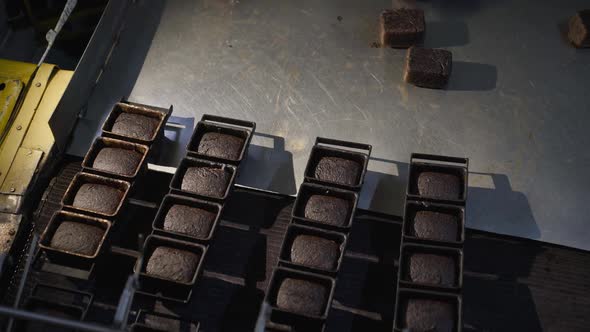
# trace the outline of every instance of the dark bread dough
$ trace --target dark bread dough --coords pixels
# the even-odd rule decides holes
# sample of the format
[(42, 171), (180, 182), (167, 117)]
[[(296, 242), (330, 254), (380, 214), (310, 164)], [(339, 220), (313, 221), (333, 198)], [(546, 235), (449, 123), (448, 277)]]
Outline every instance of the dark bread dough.
[(74, 198), (72, 205), (77, 208), (89, 210), (105, 214), (114, 214), (123, 196), (124, 192), (116, 188), (105, 185), (92, 183), (86, 183), (81, 185)]
[(97, 226), (84, 224), (79, 222), (69, 221), (62, 221), (56, 230), (50, 242), (52, 248), (84, 255), (91, 256), (95, 254), (105, 232), (105, 230)]
[(198, 238), (206, 238), (209, 234), (216, 215), (216, 214), (203, 209), (176, 204), (170, 207), (165, 217), (163, 228), (167, 231), (171, 231), (186, 234)]
[(413, 332), (453, 332), (455, 323), (453, 306), (447, 302), (435, 300), (419, 299), (409, 299), (406, 304), (405, 311), (405, 324), (403, 328), (407, 328)]
[(423, 10), (417, 9), (390, 9), (382, 12), (380, 17), (381, 39), (382, 46), (386, 46), (404, 48), (409, 47), (421, 41), (424, 35), (425, 29), (425, 22)]
[(340, 253), (339, 246), (336, 242), (316, 236), (308, 235), (299, 235), (295, 237), (291, 246), (291, 252), (290, 256), (292, 262), (330, 271), (336, 267), (338, 259)]
[(443, 241), (459, 241), (459, 225), (458, 218), (451, 214), (441, 212), (425, 211), (417, 211), (414, 217), (412, 231), (413, 231), (412, 235), (419, 238), (429, 239)]
[(232, 160), (238, 160), (240, 156), (244, 142), (244, 139), (231, 135), (214, 132), (205, 132), (203, 135), (199, 143), (197, 151), (198, 153), (220, 158)]
[(319, 316), (324, 312), (327, 301), (328, 291), (325, 286), (311, 281), (289, 278), (285, 278), (280, 285), (277, 295), (277, 304), (278, 308), (288, 311), (303, 314)]
[(320, 180), (333, 182), (345, 185), (357, 185), (359, 181), (360, 171), (361, 169), (359, 164), (354, 161), (337, 157), (322, 157), (319, 161), (315, 169), (314, 176)]
[(457, 175), (437, 172), (422, 172), (418, 175), (417, 184), (419, 195), (441, 199), (460, 199), (462, 192), (462, 184), (460, 179)]
[(122, 112), (117, 116), (111, 129), (111, 132), (121, 135), (142, 140), (151, 140), (157, 128), (160, 121), (158, 119), (138, 114)]
[(186, 332), (197, 332), (196, 325), (194, 324), (171, 318), (158, 316), (156, 315), (146, 314), (144, 317), (144, 324), (152, 328), (163, 331)]
[(338, 226), (345, 226), (348, 220), (350, 205), (348, 201), (340, 198), (321, 195), (311, 195), (308, 200), (305, 206), (304, 215), (305, 218), (331, 225)]
[(131, 332), (164, 332), (167, 330), (158, 329), (160, 328), (151, 327), (145, 324), (144, 324), (135, 323), (131, 325)]
[(230, 180), (230, 174), (223, 169), (211, 167), (188, 167), (182, 181), (181, 188), (182, 190), (192, 192), (201, 195), (222, 198), (225, 193)]
[(410, 47), (407, 52), (404, 79), (406, 82), (420, 87), (441, 89), (448, 83), (452, 68), (452, 53), (446, 50), (415, 47)]
[(571, 43), (576, 47), (581, 48), (590, 47), (590, 9), (580, 11), (568, 21), (568, 38)]
[(95, 158), (92, 166), (93, 168), (118, 174), (123, 175), (130, 176), (134, 174), (142, 158), (142, 154), (135, 151), (126, 149), (105, 147), (100, 150)]
[(444, 255), (418, 253), (409, 254), (409, 277), (410, 281), (418, 283), (445, 286), (457, 286), (456, 263), (453, 257)]
[(200, 258), (200, 255), (189, 251), (172, 248), (163, 246), (159, 246), (154, 250), (149, 259), (146, 268), (146, 273), (152, 276), (184, 283), (191, 283), (197, 269)]

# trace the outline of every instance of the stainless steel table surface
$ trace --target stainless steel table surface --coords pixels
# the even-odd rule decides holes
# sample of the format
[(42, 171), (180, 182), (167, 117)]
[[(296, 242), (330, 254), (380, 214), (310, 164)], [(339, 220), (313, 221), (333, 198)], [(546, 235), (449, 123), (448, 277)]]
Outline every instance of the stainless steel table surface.
[(545, 241), (590, 250), (590, 244), (590, 171), (590, 50), (576, 50), (565, 43), (561, 31), (569, 16), (590, 4), (587, 0), (542, 1), (524, 0), (497, 0), (418, 1), (417, 5), (425, 10), (427, 23), (425, 46), (444, 48), (453, 51), (453, 71), (449, 86), (444, 90), (421, 89), (402, 82), (406, 50), (370, 47), (378, 38), (378, 16), (382, 9), (393, 7), (390, 1), (327, 0), (323, 1), (229, 0), (168, 0), (165, 5), (160, 21), (129, 99), (136, 102), (165, 106), (173, 103), (175, 116), (200, 118), (202, 114), (209, 113), (255, 121), (261, 134), (255, 137), (239, 183), (294, 195), (303, 178), (303, 171), (316, 135), (373, 144), (374, 150), (359, 206), (396, 214), (401, 214), (410, 153), (419, 152), (469, 157), (470, 163), (467, 227)]

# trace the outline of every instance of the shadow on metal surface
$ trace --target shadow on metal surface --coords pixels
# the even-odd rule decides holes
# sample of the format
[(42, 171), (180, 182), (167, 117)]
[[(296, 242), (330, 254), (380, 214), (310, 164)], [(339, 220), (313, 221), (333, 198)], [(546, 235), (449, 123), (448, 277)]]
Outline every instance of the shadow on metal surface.
[[(408, 173), (409, 175), (409, 164), (380, 158), (370, 157), (369, 168), (365, 177), (365, 182), (362, 189), (359, 200), (359, 207), (390, 214), (397, 215), (403, 215)], [(376, 161), (381, 166), (379, 171), (371, 170)]]
[(467, 238), (465, 244), (465, 269), (463, 295), (464, 303), (464, 326), (466, 331), (543, 331), (537, 310), (537, 305), (529, 284), (533, 283), (528, 279), (534, 279), (531, 271), (536, 261), (543, 256), (544, 247), (527, 245), (519, 241), (510, 241), (499, 238), (487, 238), (470, 233)]
[(513, 190), (506, 175), (486, 173), (470, 172), (470, 176), (489, 176), (493, 184), (493, 188), (485, 188), (470, 186), (468, 194), (467, 214), (466, 218), (467, 222), (467, 227), (472, 227), (477, 226), (478, 229), (483, 229), (493, 232), (505, 229), (510, 229), (512, 234), (525, 235), (531, 239), (536, 239), (540, 238), (540, 231), (532, 213), (527, 197), (522, 193)]
[[(162, 0), (137, 2), (131, 4), (123, 20), (124, 25), (119, 35), (114, 36), (118, 39), (110, 51), (104, 64), (99, 64), (98, 77), (89, 76), (79, 82), (74, 82), (75, 74), (70, 85), (74, 84), (85, 85), (89, 81), (93, 82), (86, 98), (80, 101), (78, 97), (65, 95), (58, 107), (69, 110), (70, 116), (74, 116), (82, 109), (86, 108), (74, 128), (68, 149), (69, 154), (84, 156), (94, 138), (99, 134), (100, 128), (115, 103), (130, 95), (141, 70), (145, 59), (159, 24), (166, 1)], [(167, 107), (170, 105), (154, 105)], [(63, 128), (65, 124), (57, 127)], [(77, 68), (76, 72), (82, 69)]]
[(178, 126), (167, 126), (165, 129), (165, 138), (162, 142), (161, 151), (157, 164), (167, 166), (177, 167), (186, 153), (186, 148), (191, 137), (195, 123), (195, 119), (192, 117), (179, 117), (171, 116), (168, 123), (172, 123), (185, 127), (181, 128)]
[[(293, 166), (293, 157), (291, 152), (285, 150), (285, 142), (284, 138), (268, 134), (254, 133), (253, 141), (248, 150), (248, 154), (240, 171), (237, 183), (242, 185), (271, 191), (289, 195), (294, 195), (297, 191)], [(270, 146), (255, 145), (254, 143), (267, 145), (269, 139), (271, 142)]]
[(457, 16), (457, 14), (467, 15), (472, 13), (484, 9), (481, 7), (490, 6), (498, 6), (501, 1), (468, 0), (435, 0), (433, 1), (419, 0), (418, 3), (430, 2), (432, 7), (438, 11), (442, 15)]
[(491, 65), (479, 63), (459, 61), (453, 61), (451, 77), (446, 90), (451, 91), (486, 91), (495, 89), (498, 75), (497, 68)]
[(468, 28), (466, 23), (461, 21), (438, 21), (430, 22), (427, 23), (424, 45), (425, 47), (434, 48), (441, 48), (465, 45), (469, 43), (470, 39)]

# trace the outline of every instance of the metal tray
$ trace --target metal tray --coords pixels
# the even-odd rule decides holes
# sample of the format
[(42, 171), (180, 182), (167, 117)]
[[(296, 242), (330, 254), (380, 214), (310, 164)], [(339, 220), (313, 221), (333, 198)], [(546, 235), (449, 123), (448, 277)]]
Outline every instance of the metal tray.
[[(219, 163), (205, 160), (186, 157), (181, 162), (173, 178), (170, 183), (170, 189), (172, 193), (184, 195), (191, 197), (214, 201), (221, 202), (225, 200), (231, 192), (237, 174), (237, 168), (228, 164)], [(182, 183), (186, 170), (190, 167), (200, 167), (198, 166), (217, 168), (223, 169), (231, 175), (223, 195), (224, 196), (218, 197), (208, 196), (184, 190), (182, 190)]]
[[(401, 248), (398, 279), (400, 287), (409, 288), (413, 288), (432, 289), (440, 291), (460, 291), (463, 285), (463, 261), (463, 250), (455, 248), (451, 248), (439, 246), (435, 246), (416, 244), (403, 243)], [(456, 283), (451, 286), (447, 286), (412, 282), (408, 277), (408, 263), (409, 254), (410, 255), (414, 253), (441, 255), (451, 257), (455, 264)]]
[[(204, 159), (209, 159), (214, 161), (230, 163), (236, 165), (240, 163), (244, 157), (247, 151), (256, 127), (256, 124), (253, 122), (206, 114), (205, 114), (197, 124), (187, 147), (187, 155), (192, 157)], [(203, 135), (208, 132), (217, 132), (242, 138), (244, 141), (238, 158), (234, 160), (225, 159), (212, 156), (206, 154), (198, 153), (198, 146)]]
[[(98, 137), (96, 139), (86, 155), (82, 163), (83, 170), (88, 173), (92, 173), (104, 176), (122, 179), (131, 182), (141, 173), (147, 171), (146, 158), (149, 152), (149, 146), (144, 145), (106, 137)], [(129, 175), (125, 175), (104, 170), (97, 169), (93, 167), (94, 161), (101, 149), (106, 147), (117, 148), (134, 151), (140, 153), (142, 156), (133, 174)]]
[[(305, 169), (305, 181), (308, 182), (321, 184), (350, 190), (359, 191), (363, 184), (367, 169), (368, 162), (372, 149), (371, 145), (353, 142), (339, 140), (321, 137), (317, 137), (316, 142), (311, 151), (307, 165)], [(317, 165), (322, 157), (338, 157), (356, 162), (360, 167), (360, 173), (355, 184), (351, 185), (342, 184), (337, 182), (322, 180), (315, 177), (314, 173)], [(361, 153), (350, 149), (365, 151)]]
[[(464, 205), (467, 199), (468, 187), (468, 170), (469, 160), (465, 158), (443, 156), (412, 153), (410, 161), (410, 166), (407, 193), (408, 199), (438, 202)], [(460, 179), (461, 191), (459, 198), (455, 199), (449, 199), (419, 195), (417, 187), (417, 180), (420, 173), (426, 171), (455, 175)]]
[[(158, 212), (153, 222), (153, 228), (156, 234), (181, 239), (206, 243), (211, 240), (216, 230), (222, 211), (222, 205), (217, 203), (194, 199), (193, 198), (170, 194), (165, 196), (158, 210)], [(215, 214), (210, 230), (207, 236), (203, 238), (199, 238), (183, 233), (165, 230), (164, 229), (164, 221), (169, 210), (169, 208), (176, 204), (202, 209)]]
[[(272, 310), (299, 317), (310, 319), (324, 320), (327, 318), (333, 298), (336, 281), (334, 278), (308, 272), (282, 267), (276, 267), (273, 272), (266, 295), (265, 300), (270, 305)], [(312, 282), (323, 285), (327, 291), (323, 311), (322, 309), (321, 314), (317, 315), (290, 312), (280, 308), (277, 305), (277, 296), (281, 283), (285, 278), (291, 278), (299, 280), (303, 280)]]
[[(518, 238), (497, 235), (467, 229), (465, 244), (465, 275), (463, 284), (464, 324), (472, 330), (535, 331), (555, 327), (553, 317), (559, 317), (558, 327), (563, 330), (584, 330), (590, 323), (590, 303), (585, 290), (590, 287), (590, 253)], [(215, 244), (210, 247), (203, 265), (203, 273), (193, 289), (192, 301), (185, 303), (136, 294), (128, 324), (133, 323), (140, 310), (170, 314), (189, 321), (199, 321), (204, 331), (253, 331), (273, 268), (277, 262), (286, 229), (290, 223), (294, 197), (237, 186), (226, 203), (215, 237)], [(350, 332), (372, 331), (379, 332), (392, 332), (395, 307), (395, 288), (402, 227), (402, 218), (357, 208), (340, 269), (332, 303), (325, 325), (312, 327), (303, 331)], [(116, 239), (104, 259), (96, 263), (94, 279), (74, 279), (34, 267), (26, 276), (22, 304), (26, 301), (31, 288), (41, 282), (88, 292), (95, 296), (84, 322), (107, 326), (111, 323), (122, 291), (139, 255), (137, 235), (151, 232), (151, 223), (157, 211), (157, 204), (137, 203), (143, 200), (158, 202), (167, 194), (171, 174), (149, 171), (148, 177), (154, 180), (153, 191), (140, 191), (133, 194), (129, 203), (130, 207), (121, 215), (114, 233)], [(43, 230), (49, 219), (58, 208), (66, 186), (79, 169), (79, 164), (67, 167), (49, 193), (39, 217), (34, 220), (35, 228)], [(26, 255), (25, 249), (14, 271), (3, 274), (1, 284), (5, 302), (12, 304), (18, 291)], [(271, 321), (284, 322), (280, 316), (271, 315)], [(55, 297), (61, 303), (71, 303), (67, 299)], [(2, 308), (4, 314), (11, 312)]]
[[(330, 229), (335, 230), (346, 231), (351, 227), (357, 207), (358, 199), (358, 194), (352, 191), (344, 190), (327, 186), (305, 183), (300, 186), (294, 206), (292, 214), (295, 223), (299, 223), (320, 228)], [(341, 226), (332, 225), (316, 221), (312, 219), (306, 218), (304, 213), (307, 202), (312, 195), (321, 195), (343, 199), (349, 202), (349, 209), (346, 223)]]
[[(404, 212), (403, 237), (404, 243), (417, 243), (434, 244), (459, 247), (462, 247), (465, 239), (465, 207), (453, 205), (432, 203), (430, 202), (406, 200), (406, 203)], [(417, 237), (413, 235), (411, 231), (415, 214), (419, 211), (427, 211), (444, 213), (454, 215), (457, 219), (457, 241), (444, 241)]]
[[(87, 173), (80, 172), (72, 179), (63, 197), (62, 202), (64, 209), (95, 216), (112, 219), (116, 219), (123, 209), (127, 200), (129, 192), (131, 186), (129, 182), (105, 177)], [(117, 207), (113, 213), (106, 214), (95, 210), (78, 208), (72, 205), (76, 195), (81, 186), (86, 183), (101, 184), (122, 190), (123, 194)]]
[[(339, 269), (344, 256), (344, 251), (346, 247), (347, 235), (339, 232), (329, 231), (319, 228), (309, 227), (293, 224), (291, 224), (287, 229), (279, 257), (279, 265), (293, 268), (294, 267), (304, 271), (308, 271), (318, 273), (327, 273), (331, 275), (335, 275)], [(340, 251), (334, 268), (327, 270), (314, 267), (293, 262), (290, 257), (291, 249), (294, 239), (300, 235), (309, 235), (333, 241), (338, 245)]]
[[(55, 263), (76, 267), (82, 266), (87, 267), (93, 264), (95, 260), (108, 246), (107, 239), (109, 235), (111, 227), (111, 222), (105, 219), (101, 219), (76, 213), (65, 211), (57, 211), (54, 215), (41, 237), (39, 241), (39, 247), (44, 250), (49, 260)], [(65, 220), (88, 225), (97, 226), (103, 230), (103, 235), (93, 255), (88, 255), (57, 249), (51, 246), (51, 240), (60, 224)]]
[[(150, 145), (163, 135), (164, 125), (171, 114), (173, 109), (172, 106), (167, 110), (152, 106), (126, 102), (122, 101), (114, 105), (113, 109), (109, 114), (102, 127), (103, 137), (110, 137), (146, 145)], [(122, 113), (132, 113), (157, 119), (159, 122), (151, 138), (146, 140), (131, 137), (115, 133), (111, 131), (114, 123), (117, 118)]]

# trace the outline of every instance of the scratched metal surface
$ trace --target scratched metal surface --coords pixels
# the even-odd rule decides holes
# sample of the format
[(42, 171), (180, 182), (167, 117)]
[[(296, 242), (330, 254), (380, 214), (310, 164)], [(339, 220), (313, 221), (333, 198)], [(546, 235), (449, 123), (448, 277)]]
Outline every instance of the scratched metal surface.
[(377, 38), (377, 17), (382, 9), (391, 7), (391, 1), (327, 0), (323, 1), (227, 0), (169, 0), (130, 98), (136, 102), (160, 105), (174, 104), (175, 115), (199, 118), (204, 112), (257, 121), (259, 132), (267, 135), (255, 137), (240, 183), (292, 194), (302, 179), (304, 168), (315, 137), (322, 136), (369, 143), (374, 147), (370, 168), (360, 206), (395, 214), (401, 213), (410, 152), (422, 152), (470, 157), (471, 163), (468, 227), (541, 240), (590, 250), (590, 205), (587, 201), (590, 183), (590, 136), (587, 132), (590, 122), (590, 50), (575, 50), (562, 40), (560, 28), (571, 14), (589, 4), (586, 0), (543, 1), (525, 0), (505, 0), (419, 1), (418, 5), (425, 9), (427, 22), (425, 46), (446, 48), (454, 52), (453, 72), (449, 87), (441, 91), (416, 88), (402, 82), (405, 51), (369, 47)]

